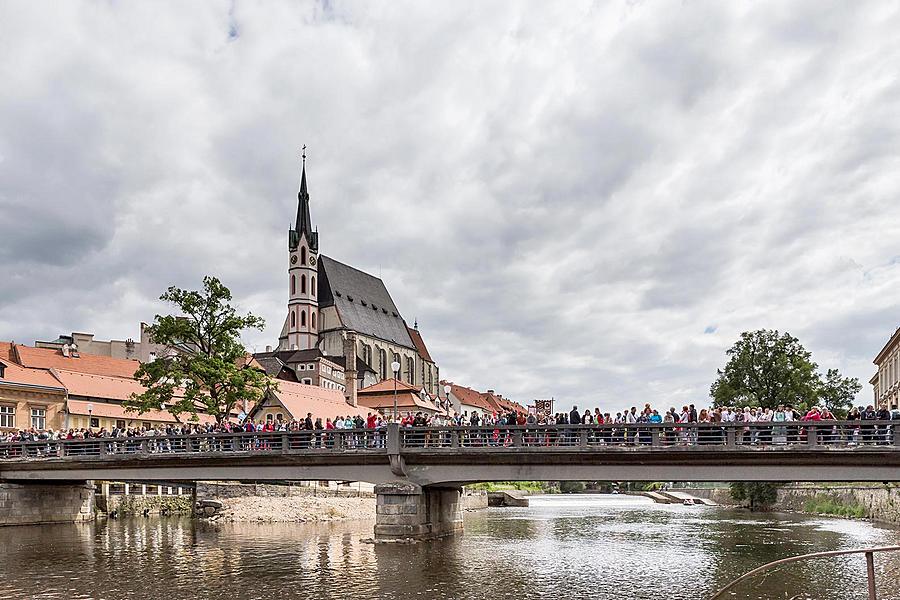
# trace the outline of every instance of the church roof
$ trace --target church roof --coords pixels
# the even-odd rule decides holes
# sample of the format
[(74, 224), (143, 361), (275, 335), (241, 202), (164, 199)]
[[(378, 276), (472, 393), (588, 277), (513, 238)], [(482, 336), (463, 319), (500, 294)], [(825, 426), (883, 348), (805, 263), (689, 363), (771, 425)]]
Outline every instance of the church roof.
[(413, 342), (418, 353), (425, 361), (434, 363), (425, 345), (420, 333), (417, 329), (407, 327), (407, 330)]
[(407, 327), (382, 280), (378, 278), (323, 255), (318, 262), (319, 284), (319, 307), (335, 306), (341, 321), (344, 326), (363, 335), (377, 338), (410, 348), (415, 350), (415, 345), (410, 337)]

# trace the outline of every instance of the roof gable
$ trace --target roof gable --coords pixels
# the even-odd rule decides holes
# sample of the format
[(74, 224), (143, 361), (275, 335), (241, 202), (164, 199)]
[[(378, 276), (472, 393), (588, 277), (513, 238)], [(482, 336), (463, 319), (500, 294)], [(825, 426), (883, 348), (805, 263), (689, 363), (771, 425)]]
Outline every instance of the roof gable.
[(418, 353), (425, 361), (433, 363), (434, 362), (429, 353), (420, 333), (417, 329), (407, 327), (408, 333), (413, 342)]

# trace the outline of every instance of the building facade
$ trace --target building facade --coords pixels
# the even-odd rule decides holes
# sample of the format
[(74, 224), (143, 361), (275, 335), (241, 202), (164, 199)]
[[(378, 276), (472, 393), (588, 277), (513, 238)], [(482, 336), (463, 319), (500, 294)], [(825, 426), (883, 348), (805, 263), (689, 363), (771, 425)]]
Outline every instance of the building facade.
[[(278, 359), (292, 367), (287, 370), (277, 369), (288, 378), (292, 369), (297, 379), (324, 382), (343, 379), (343, 390), (349, 402), (355, 406), (358, 390), (395, 377), (408, 384), (425, 390), (428, 395), (440, 395), (439, 368), (429, 354), (417, 326), (410, 328), (398, 309), (381, 279), (319, 253), (319, 234), (312, 226), (304, 156), (295, 227), (288, 232), (288, 309), (278, 344)], [(302, 365), (302, 361), (285, 361), (282, 352), (317, 350), (315, 371), (318, 375), (298, 373), (292, 365)], [(392, 373), (391, 363), (400, 363), (399, 373)], [(322, 376), (330, 368), (332, 377)]]
[(877, 372), (870, 381), (873, 387), (874, 399), (875, 406), (885, 406), (890, 409), (896, 409), (900, 404), (900, 328), (898, 328), (872, 362), (877, 366)]
[(147, 331), (148, 324), (141, 322), (140, 327), (140, 336), (138, 342), (132, 339), (103, 341), (94, 339), (94, 334), (74, 332), (69, 335), (62, 334), (54, 341), (35, 341), (35, 348), (57, 350), (78, 355), (85, 354), (115, 358), (136, 360), (140, 362), (148, 362), (158, 356), (162, 356), (166, 350), (165, 346), (153, 343)]

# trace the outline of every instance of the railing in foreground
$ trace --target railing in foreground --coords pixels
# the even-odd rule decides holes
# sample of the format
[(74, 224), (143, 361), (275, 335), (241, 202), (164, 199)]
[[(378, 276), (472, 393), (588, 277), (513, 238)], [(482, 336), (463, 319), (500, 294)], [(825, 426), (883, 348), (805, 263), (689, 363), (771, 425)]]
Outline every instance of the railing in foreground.
[(861, 549), (821, 552), (801, 555), (773, 561), (746, 573), (730, 583), (710, 597), (710, 600), (717, 600), (739, 583), (761, 573), (781, 565), (802, 560), (821, 558), (853, 554), (866, 554), (868, 600), (877, 600), (876, 595), (874, 564), (874, 552), (900, 551), (900, 546), (889, 546)]
[(848, 451), (861, 448), (900, 450), (900, 421), (825, 422), (821, 422), (568, 425), (400, 428), (397, 424), (375, 429), (219, 433), (165, 436), (116, 437), (0, 443), (0, 459), (32, 459), (166, 454), (171, 455), (262, 453), (361, 452), (388, 453), (469, 449), (490, 451), (507, 449), (548, 450), (607, 450), (722, 449), (735, 451), (833, 449)]

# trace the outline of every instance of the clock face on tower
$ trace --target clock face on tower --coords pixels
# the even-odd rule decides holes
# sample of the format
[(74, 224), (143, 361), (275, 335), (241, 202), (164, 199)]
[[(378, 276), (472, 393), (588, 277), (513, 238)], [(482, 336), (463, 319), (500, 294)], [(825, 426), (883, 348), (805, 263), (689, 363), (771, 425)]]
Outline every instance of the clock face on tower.
[(290, 259), (291, 265), (296, 264), (298, 259), (296, 255), (292, 255)]
[(309, 263), (311, 266), (315, 266), (316, 262), (316, 258), (314, 256), (310, 256), (309, 259)]

